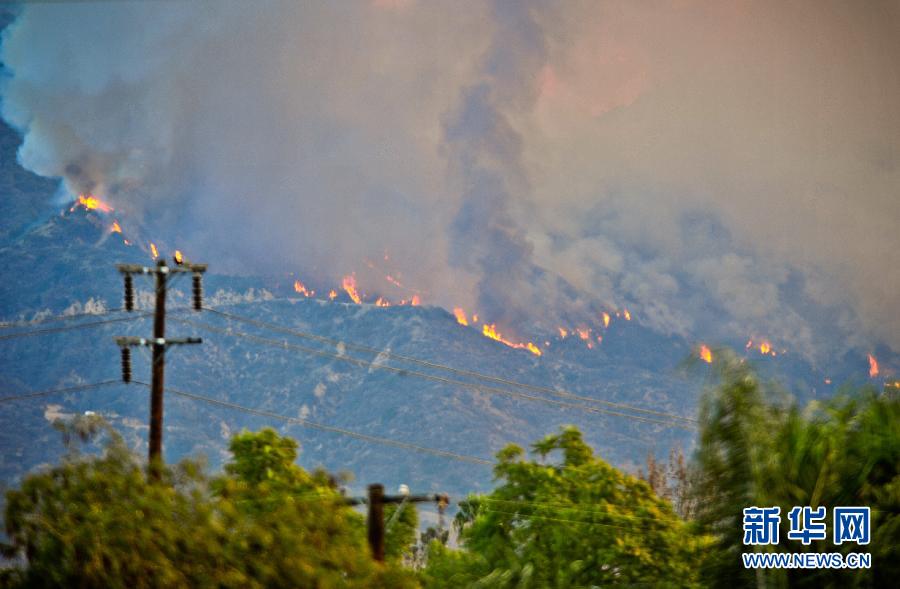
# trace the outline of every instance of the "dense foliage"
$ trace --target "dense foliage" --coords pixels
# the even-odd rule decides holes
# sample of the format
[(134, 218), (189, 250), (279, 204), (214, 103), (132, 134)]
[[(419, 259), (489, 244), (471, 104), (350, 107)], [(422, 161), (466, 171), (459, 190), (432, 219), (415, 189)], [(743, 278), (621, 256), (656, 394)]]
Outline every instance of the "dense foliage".
[[(701, 437), (697, 456), (698, 480), (693, 493), (700, 524), (718, 540), (706, 563), (704, 579), (715, 587), (807, 587), (888, 586), (900, 578), (900, 401), (896, 396), (867, 389), (845, 392), (829, 400), (812, 402), (802, 409), (787, 395), (759, 380), (745, 363), (726, 354), (719, 354), (720, 385), (705, 398), (701, 411)], [(770, 549), (779, 552), (871, 552), (873, 561), (871, 570), (835, 570), (754, 571), (743, 569), (740, 553), (748, 550), (742, 543), (742, 508), (752, 506), (780, 506), (784, 525), (792, 506), (826, 506), (828, 531), (832, 529), (831, 512), (833, 506), (869, 506), (872, 511), (872, 538), (868, 547), (851, 544), (833, 545), (830, 538), (807, 545), (788, 539), (782, 530), (780, 544)]]
[(233, 457), (223, 476), (208, 481), (197, 464), (187, 461), (164, 473), (162, 482), (148, 481), (145, 469), (111, 429), (101, 456), (83, 456), (71, 452), (60, 465), (26, 478), (19, 490), (8, 493), (6, 510), (7, 556), (20, 559), (23, 566), (6, 571), (5, 583), (10, 586), (51, 587), (388, 587), (415, 586), (414, 580), (395, 565), (379, 566), (370, 559), (362, 517), (344, 505), (330, 480), (322, 473), (309, 474), (295, 465), (296, 443), (269, 430), (237, 435), (230, 444)]
[[(514, 587), (518, 588), (581, 587), (641, 584), (684, 587), (698, 586), (696, 565), (707, 542), (674, 514), (671, 505), (655, 496), (646, 482), (622, 473), (594, 455), (575, 428), (568, 428), (533, 445), (538, 460), (526, 460), (523, 449), (511, 445), (499, 453), (495, 474), (501, 484), (490, 494), (470, 497), (463, 505), (457, 519), (463, 551), (454, 551), (434, 543), (423, 579), (427, 587)], [(549, 461), (551, 455), (560, 457), (558, 461)]]

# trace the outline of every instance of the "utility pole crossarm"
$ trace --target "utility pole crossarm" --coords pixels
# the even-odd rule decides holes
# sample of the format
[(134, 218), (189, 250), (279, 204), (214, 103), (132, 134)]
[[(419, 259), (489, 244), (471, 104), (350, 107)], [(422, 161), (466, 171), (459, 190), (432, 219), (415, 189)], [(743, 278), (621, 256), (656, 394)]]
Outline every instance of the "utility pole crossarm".
[(202, 264), (185, 263), (175, 266), (165, 266), (149, 267), (141, 265), (131, 264), (117, 264), (117, 268), (121, 274), (154, 274), (158, 272), (167, 274), (182, 273), (202, 273), (206, 272), (208, 268), (208, 264)]
[(124, 337), (116, 337), (115, 342), (121, 347), (130, 346), (145, 346), (149, 347), (155, 345), (162, 345), (166, 346), (173, 345), (198, 344), (202, 344), (202, 338), (193, 337), (181, 338), (160, 338), (158, 339), (128, 336)]
[[(449, 496), (446, 494), (421, 494), (419, 495), (383, 495), (381, 502), (387, 504), (394, 504), (403, 502), (412, 503), (434, 502), (438, 503), (443, 502), (449, 504)], [(352, 506), (365, 505), (369, 503), (368, 498), (364, 497), (347, 497), (342, 500), (347, 505)]]

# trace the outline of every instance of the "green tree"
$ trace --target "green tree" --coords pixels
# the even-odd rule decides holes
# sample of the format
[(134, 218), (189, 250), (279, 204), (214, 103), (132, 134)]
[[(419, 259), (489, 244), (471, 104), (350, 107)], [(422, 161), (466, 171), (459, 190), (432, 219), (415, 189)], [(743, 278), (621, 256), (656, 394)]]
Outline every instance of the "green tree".
[[(499, 452), (495, 475), (501, 483), (491, 494), (471, 497), (462, 504), (456, 521), (464, 551), (451, 550), (434, 541), (422, 579), (427, 587), (484, 587), (551, 588), (646, 584), (656, 586), (698, 587), (696, 568), (707, 540), (678, 518), (669, 503), (655, 496), (646, 482), (621, 472), (595, 456), (576, 428), (567, 428), (533, 445), (538, 460), (526, 460), (523, 449), (512, 445)], [(551, 455), (560, 457), (556, 462), (549, 460)]]
[[(210, 481), (195, 462), (186, 461), (164, 471), (160, 482), (148, 481), (143, 464), (128, 450), (114, 431), (107, 428), (107, 440), (100, 455), (68, 454), (61, 464), (26, 477), (20, 489), (8, 492), (5, 522), (9, 543), (4, 547), (7, 557), (19, 559), (23, 565), (7, 574), (6, 583), (11, 586), (44, 587), (336, 587), (415, 587), (414, 578), (394, 565), (381, 566), (370, 559), (361, 516), (345, 505), (324, 473), (309, 474), (295, 464), (296, 443), (271, 430), (237, 435), (231, 445), (233, 456), (223, 475)], [(85, 429), (77, 422), (63, 430), (68, 434)]]
[[(869, 389), (844, 391), (833, 399), (813, 402), (801, 409), (792, 399), (759, 381), (752, 369), (729, 354), (719, 353), (717, 367), (721, 383), (706, 395), (701, 409), (701, 432), (697, 460), (700, 477), (694, 492), (700, 524), (717, 540), (703, 575), (710, 585), (724, 587), (811, 587), (880, 586), (900, 575), (900, 403), (897, 398)], [(783, 520), (779, 546), (767, 547), (768, 551), (872, 552), (873, 569), (846, 571), (837, 570), (753, 571), (744, 569), (739, 554), (747, 549), (742, 543), (742, 508), (753, 506), (780, 506)], [(786, 515), (794, 506), (826, 507), (828, 531), (832, 529), (831, 511), (834, 506), (868, 505), (872, 511), (872, 541), (867, 547), (853, 544), (833, 545), (830, 538), (808, 546), (786, 539)]]
[(386, 524), (385, 545), (385, 559), (408, 560), (412, 558), (419, 523), (418, 512), (414, 504), (408, 503), (402, 506), (391, 504), (385, 505), (384, 516)]

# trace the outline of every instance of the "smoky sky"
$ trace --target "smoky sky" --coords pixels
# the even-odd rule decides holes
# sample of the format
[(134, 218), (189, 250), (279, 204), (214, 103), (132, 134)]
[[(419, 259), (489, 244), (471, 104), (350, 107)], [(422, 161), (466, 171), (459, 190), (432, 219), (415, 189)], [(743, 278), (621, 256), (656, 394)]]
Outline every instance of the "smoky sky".
[(592, 319), (603, 309), (630, 308), (638, 321), (664, 331), (705, 338), (765, 337), (812, 357), (884, 343), (900, 351), (900, 34), (900, 9), (896, 2), (728, 2), (677, 0), (642, 2), (430, 2), (379, 0), (372, 2), (132, 2), (25, 5), (3, 37), (2, 115), (24, 135), (18, 159), (37, 174), (62, 178), (67, 192), (93, 191), (198, 257), (233, 272), (301, 272), (327, 282), (354, 271), (362, 285), (376, 285), (389, 272), (434, 304), (468, 308), (515, 331), (527, 320), (543, 325)]

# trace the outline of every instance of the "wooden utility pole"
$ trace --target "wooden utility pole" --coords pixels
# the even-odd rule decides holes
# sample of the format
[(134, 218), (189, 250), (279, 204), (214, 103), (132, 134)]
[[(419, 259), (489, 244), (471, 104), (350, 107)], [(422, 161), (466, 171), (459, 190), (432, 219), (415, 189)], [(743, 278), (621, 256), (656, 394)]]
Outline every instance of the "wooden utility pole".
[(165, 358), (165, 308), (167, 289), (168, 268), (164, 259), (159, 259), (155, 276), (156, 282), (154, 324), (153, 328), (152, 361), (151, 396), (151, 405), (149, 431), (149, 461), (152, 469), (161, 463), (164, 380)]
[(346, 502), (355, 505), (364, 502), (368, 504), (367, 530), (368, 539), (373, 559), (379, 562), (384, 562), (385, 556), (385, 537), (384, 504), (401, 504), (399, 508), (408, 503), (437, 502), (442, 515), (444, 509), (449, 503), (449, 497), (445, 494), (434, 494), (412, 495), (407, 494), (393, 495), (384, 495), (384, 488), (382, 484), (375, 483), (368, 486), (368, 499), (350, 499)]
[(197, 311), (202, 310), (202, 295), (201, 276), (207, 269), (207, 265), (186, 263), (180, 258), (176, 257), (176, 266), (170, 268), (162, 258), (154, 268), (137, 265), (119, 264), (118, 269), (124, 275), (125, 293), (125, 310), (130, 311), (134, 310), (133, 274), (153, 274), (155, 278), (155, 301), (153, 339), (133, 337), (117, 337), (116, 342), (122, 349), (122, 380), (127, 383), (131, 381), (130, 346), (149, 346), (152, 350), (151, 385), (148, 455), (151, 476), (159, 479), (162, 462), (162, 439), (163, 435), (165, 354), (168, 346), (173, 345), (202, 343), (201, 338), (188, 338), (166, 339), (165, 334), (166, 300), (169, 275), (177, 273), (193, 273), (193, 308)]
[(367, 523), (368, 539), (372, 553), (373, 559), (383, 563), (385, 556), (384, 496), (384, 488), (382, 484), (373, 484), (368, 486), (368, 514)]

